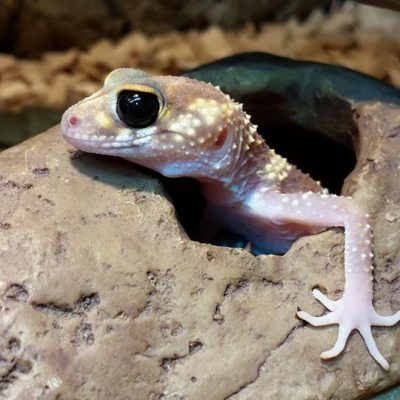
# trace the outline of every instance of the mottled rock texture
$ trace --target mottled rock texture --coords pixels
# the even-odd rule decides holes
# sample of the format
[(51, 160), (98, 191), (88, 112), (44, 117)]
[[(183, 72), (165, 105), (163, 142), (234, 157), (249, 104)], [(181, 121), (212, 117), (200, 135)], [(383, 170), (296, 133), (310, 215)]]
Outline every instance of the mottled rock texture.
[[(343, 285), (343, 232), (335, 229), (297, 241), (285, 256), (253, 256), (245, 250), (224, 248), (191, 241), (179, 225), (173, 206), (158, 180), (138, 170), (134, 165), (121, 160), (77, 152), (66, 145), (56, 127), (47, 132), (0, 154), (1, 175), (0, 242), (0, 394), (9, 399), (105, 399), (235, 400), (254, 399), (348, 399), (365, 396), (400, 380), (400, 327), (373, 329), (379, 346), (392, 365), (386, 374), (371, 358), (358, 334), (353, 335), (343, 355), (331, 362), (320, 361), (319, 354), (330, 347), (336, 339), (337, 327), (313, 328), (295, 318), (297, 307), (318, 315), (324, 310), (311, 296), (312, 287), (318, 286), (332, 298), (339, 298)], [(398, 235), (400, 228), (400, 171), (398, 157), (400, 145), (400, 116), (398, 108), (376, 104), (358, 106), (358, 161), (356, 169), (346, 180), (344, 192), (352, 195), (369, 207), (375, 232), (375, 299), (378, 312), (388, 314), (400, 309), (400, 246)]]

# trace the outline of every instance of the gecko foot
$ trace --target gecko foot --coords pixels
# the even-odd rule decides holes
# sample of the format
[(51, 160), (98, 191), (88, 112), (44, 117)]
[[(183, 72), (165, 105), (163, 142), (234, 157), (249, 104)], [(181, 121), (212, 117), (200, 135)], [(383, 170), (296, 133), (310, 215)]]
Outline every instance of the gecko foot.
[(372, 335), (371, 326), (394, 326), (400, 319), (400, 311), (390, 316), (382, 316), (377, 313), (371, 304), (363, 304), (361, 303), (357, 306), (351, 298), (347, 301), (346, 297), (336, 301), (332, 301), (317, 289), (313, 289), (313, 296), (322, 303), (330, 312), (322, 316), (317, 317), (313, 316), (306, 312), (300, 311), (297, 313), (298, 317), (306, 321), (314, 326), (323, 326), (335, 324), (339, 325), (338, 337), (334, 346), (329, 350), (321, 353), (321, 359), (327, 359), (335, 357), (343, 351), (350, 333), (354, 330), (358, 330), (363, 338), (368, 349), (373, 358), (380, 364), (383, 369), (388, 370), (389, 364), (380, 352)]

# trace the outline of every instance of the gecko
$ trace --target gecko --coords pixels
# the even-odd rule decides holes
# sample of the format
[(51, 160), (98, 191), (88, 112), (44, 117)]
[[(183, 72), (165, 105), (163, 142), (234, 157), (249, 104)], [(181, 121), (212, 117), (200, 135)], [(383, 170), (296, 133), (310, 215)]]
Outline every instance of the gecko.
[(321, 359), (331, 359), (343, 351), (350, 333), (354, 330), (359, 331), (371, 355), (384, 370), (389, 370), (389, 364), (379, 350), (371, 331), (371, 326), (394, 326), (400, 319), (400, 311), (388, 316), (378, 315), (373, 305), (373, 260), (370, 218), (365, 207), (353, 198), (331, 194), (316, 181), (279, 155), (267, 145), (241, 104), (236, 102), (218, 88), (210, 84), (185, 77), (173, 76), (151, 76), (139, 69), (121, 68), (113, 71), (106, 78), (102, 89), (67, 109), (62, 116), (61, 127), (64, 138), (75, 148), (88, 152), (121, 157), (137, 164), (154, 170), (167, 177), (189, 177), (198, 180), (212, 215), (219, 218), (224, 227), (242, 235), (260, 250), (284, 253), (298, 237), (317, 233), (332, 227), (344, 227), (344, 260), (345, 280), (342, 298), (333, 301), (316, 288), (311, 293), (329, 311), (321, 316), (313, 316), (304, 311), (298, 311), (296, 316), (315, 326), (338, 325), (337, 340), (331, 349), (321, 353)]

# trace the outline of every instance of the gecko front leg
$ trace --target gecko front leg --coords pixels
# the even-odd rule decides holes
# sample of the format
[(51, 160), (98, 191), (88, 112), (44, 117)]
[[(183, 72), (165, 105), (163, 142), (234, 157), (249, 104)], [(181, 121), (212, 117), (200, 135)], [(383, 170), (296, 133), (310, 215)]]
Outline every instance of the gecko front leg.
[(338, 324), (339, 330), (336, 343), (331, 349), (322, 353), (321, 358), (328, 359), (336, 356), (342, 352), (350, 333), (354, 330), (358, 330), (363, 338), (371, 355), (385, 370), (389, 370), (389, 365), (378, 349), (371, 332), (371, 326), (392, 326), (400, 320), (400, 311), (390, 316), (381, 316), (376, 312), (372, 303), (373, 298), (372, 277), (371, 227), (368, 223), (369, 217), (364, 208), (351, 198), (331, 195), (312, 193), (295, 193), (287, 194), (265, 191), (258, 188), (246, 204), (252, 214), (265, 221), (279, 225), (293, 222), (318, 227), (322, 229), (330, 227), (344, 227), (345, 233), (345, 281), (343, 297), (339, 300), (334, 301), (328, 298), (317, 289), (312, 290), (314, 297), (322, 303), (330, 312), (320, 317), (313, 316), (303, 311), (296, 313), (300, 318), (315, 326)]

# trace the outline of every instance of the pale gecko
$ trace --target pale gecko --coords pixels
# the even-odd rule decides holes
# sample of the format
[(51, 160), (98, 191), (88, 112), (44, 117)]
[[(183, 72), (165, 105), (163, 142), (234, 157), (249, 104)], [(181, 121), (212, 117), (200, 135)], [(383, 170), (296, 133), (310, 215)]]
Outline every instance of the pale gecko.
[(392, 326), (400, 320), (400, 311), (390, 316), (379, 315), (373, 307), (371, 225), (370, 218), (364, 206), (352, 198), (329, 194), (322, 186), (269, 148), (242, 107), (219, 89), (210, 84), (183, 77), (169, 76), (150, 76), (140, 70), (121, 68), (109, 74), (102, 89), (69, 108), (62, 117), (62, 129), (65, 139), (76, 148), (88, 152), (121, 157), (170, 177), (190, 177), (198, 180), (212, 214), (219, 217), (225, 227), (242, 235), (259, 249), (283, 253), (299, 237), (319, 232), (331, 227), (343, 227), (345, 234), (344, 262), (345, 280), (343, 296), (338, 300), (331, 300), (316, 288), (312, 293), (329, 311), (326, 315), (316, 317), (299, 310), (297, 316), (315, 326), (339, 324), (337, 341), (331, 349), (322, 353), (320, 358), (329, 359), (343, 352), (350, 333), (355, 329), (360, 332), (371, 355), (386, 371), (390, 365), (380, 352), (371, 333), (371, 326)]

